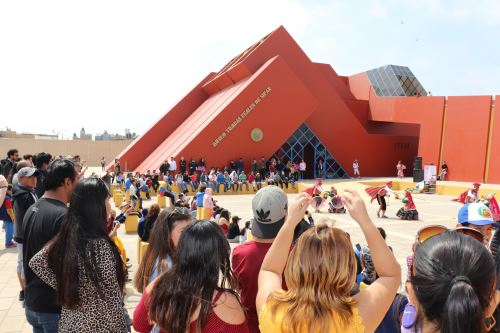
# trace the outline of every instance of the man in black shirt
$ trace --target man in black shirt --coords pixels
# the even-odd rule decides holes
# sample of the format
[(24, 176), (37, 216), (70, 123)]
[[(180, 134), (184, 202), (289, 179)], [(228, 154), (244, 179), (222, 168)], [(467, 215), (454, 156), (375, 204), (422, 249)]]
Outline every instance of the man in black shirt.
[(185, 171), (186, 173), (187, 167), (187, 163), (185, 159), (183, 158), (185, 157), (181, 157), (180, 162), (179, 161), (181, 173), (182, 174), (184, 175)]
[(73, 188), (78, 179), (78, 173), (73, 162), (66, 159), (53, 161), (49, 166), (44, 181), (45, 192), (43, 197), (30, 207), (25, 215), (23, 223), (23, 258), (26, 283), (25, 292), (25, 308), (27, 321), (33, 326), (34, 331), (43, 332), (57, 332), (61, 308), (55, 301), (55, 291), (41, 280), (29, 267), (29, 262), (33, 256), (41, 250), (59, 231), (64, 219)]
[(163, 176), (167, 175), (168, 171), (170, 166), (167, 159), (160, 165), (159, 170), (161, 175)]

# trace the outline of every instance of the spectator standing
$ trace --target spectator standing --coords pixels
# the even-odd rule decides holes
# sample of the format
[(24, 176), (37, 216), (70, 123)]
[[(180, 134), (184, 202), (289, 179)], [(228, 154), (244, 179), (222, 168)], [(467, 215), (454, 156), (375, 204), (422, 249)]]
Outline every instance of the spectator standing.
[[(12, 178), (11, 179), (11, 183), (13, 186), (17, 186), (18, 182), (18, 173), (22, 168), (27, 167), (31, 167), (28, 161), (24, 160), (20, 160), (15, 163), (14, 166), (11, 171)], [(38, 180), (39, 176), (37, 176), (37, 183), (38, 185)]]
[(8, 183), (12, 183), (12, 170), (14, 166), (14, 163), (18, 161), (19, 159), (19, 154), (17, 149), (10, 149), (7, 153), (7, 158), (3, 160), (2, 159), (1, 168), (1, 172), (3, 176), (7, 179)]
[(206, 190), (206, 186), (202, 186), (204, 185), (200, 186), (199, 190), (196, 194), (196, 208), (197, 212), (196, 217), (197, 220), (201, 220), (203, 216), (203, 211), (204, 195)]
[(170, 166), (167, 159), (165, 159), (165, 161), (161, 164), (159, 168), (160, 174), (162, 176), (162, 180), (164, 175), (165, 177), (168, 173)]
[(26, 154), (24, 155), (23, 156), (23, 160), (27, 161), (28, 165), (28, 166), (33, 167), (34, 167), (33, 159), (33, 155), (31, 154)]
[(38, 199), (35, 190), (37, 179), (37, 169), (29, 167), (23, 167), (18, 173), (18, 178), (19, 182), (13, 189), (13, 206), (15, 218), (14, 231), (14, 240), (16, 241), (18, 250), (18, 255), (17, 272), (20, 283), (22, 289), (19, 296), (19, 301), (24, 301), (25, 278), (23, 266), (23, 241), (24, 219), (26, 213), (29, 207), (35, 203)]
[(52, 160), (52, 155), (48, 153), (44, 152), (43, 152), (36, 155), (35, 158), (34, 163), (35, 161), (35, 166), (39, 173), (37, 177), (37, 184), (35, 190), (36, 194), (40, 199), (42, 197), (45, 191), (44, 184), (43, 186), (43, 181), (46, 176), (47, 172), (47, 169)]
[(251, 170), (255, 175), (259, 170), (258, 164), (256, 159), (254, 158), (252, 161), (251, 168)]
[(185, 174), (187, 170), (187, 163), (183, 156), (182, 156), (179, 163), (181, 174)]
[(191, 161), (189, 163), (189, 174), (192, 175), (196, 173), (198, 166), (196, 162), (194, 157), (192, 157)]
[(300, 179), (303, 180), (305, 175), (306, 169), (306, 162), (302, 159), (300, 163), (299, 164), (298, 169), (300, 173)]
[(439, 180), (444, 181), (446, 181), (447, 176), (448, 172), (448, 166), (446, 162), (447, 161), (443, 161), (442, 165), (441, 166), (441, 170), (439, 178)]
[[(262, 179), (266, 179), (265, 178), (267, 174), (267, 170), (268, 170), (266, 161), (265, 161), (264, 157), (261, 157), (259, 165), (259, 172), (262, 178)], [(250, 329), (251, 331), (251, 328)]]
[[(113, 176), (116, 177), (116, 175), (120, 174), (121, 172), (121, 167), (120, 162), (116, 157), (114, 161)], [(114, 183), (114, 179), (113, 177), (113, 181)]]
[(101, 165), (101, 171), (105, 171), (105, 169), (106, 161), (104, 155), (101, 159), (100, 163)]
[(237, 168), (237, 173), (240, 174), (244, 169), (244, 162), (242, 157), (240, 157), (238, 161), (236, 166)]
[[(67, 213), (67, 204), (70, 200), (73, 189), (78, 179), (78, 174), (73, 162), (66, 159), (61, 159), (50, 163), (44, 181), (45, 192), (43, 197), (30, 207), (26, 213), (24, 221), (23, 244), (23, 258), (26, 281), (25, 298), (25, 309), (27, 320), (33, 327), (34, 332), (57, 332), (61, 309), (56, 298), (53, 288), (37, 276), (29, 265), (31, 259), (37, 253), (58, 233)], [(57, 259), (59, 261), (64, 261), (74, 253), (62, 251)], [(66, 280), (73, 280), (74, 275)], [(92, 220), (86, 220), (86, 224)], [(105, 220), (103, 226), (107, 226)]]
[(169, 172), (172, 177), (174, 177), (176, 173), (177, 167), (176, 161), (175, 160), (173, 156), (172, 156), (170, 160), (169, 167)]
[(358, 179), (362, 177), (360, 177), (359, 164), (357, 159), (355, 159), (353, 163), (353, 172), (354, 178), (358, 178)]
[[(89, 177), (75, 184), (71, 202), (63, 223), (61, 218), (54, 224), (54, 218), (45, 222), (52, 232), (60, 225), (60, 233), (29, 260), (29, 266), (43, 284), (45, 293), (49, 287), (53, 289), (51, 294), (45, 294), (44, 302), (52, 302), (63, 305), (59, 322), (59, 332), (85, 331), (90, 332), (120, 332), (124, 333), (128, 331), (123, 304), (123, 291), (125, 280), (124, 268), (118, 249), (110, 238), (106, 229), (107, 219), (111, 211), (108, 189), (102, 180), (96, 177)], [(31, 322), (39, 319), (38, 325), (43, 325), (42, 314), (27, 307), (27, 318)], [(58, 202), (57, 215), (67, 208), (64, 203)], [(27, 232), (39, 235), (35, 222)], [(74, 184), (66, 176), (64, 184)], [(51, 306), (55, 308), (53, 304), (47, 304), (41, 309), (47, 309)], [(44, 329), (33, 324), (35, 331)], [(54, 214), (56, 211), (44, 209), (48, 213)], [(27, 292), (27, 301), (29, 298), (32, 292)], [(57, 291), (54, 298), (53, 290)], [(29, 253), (35, 250), (34, 246)]]
[(200, 159), (198, 163), (198, 171), (202, 173), (207, 172), (206, 163), (204, 158), (203, 157), (201, 158)]
[(5, 248), (13, 248), (17, 245), (13, 242), (14, 226), (14, 214), (12, 202), (12, 185), (8, 184), (4, 176), (0, 174), (0, 220), (3, 221), (3, 225), (5, 230)]
[(262, 263), (278, 232), (283, 225), (287, 214), (288, 201), (287, 196), (282, 190), (275, 186), (266, 186), (257, 192), (252, 201), (252, 206), (253, 218), (251, 221), (251, 229), (254, 240), (240, 245), (234, 248), (232, 256), (232, 266), (235, 276), (239, 282), (241, 287), (241, 299), (243, 304), (247, 310), (247, 318), (250, 333), (259, 333), (259, 326), (255, 302), (258, 289), (258, 281), (256, 277), (258, 276)]
[(204, 192), (203, 201), (203, 207), (202, 220), (208, 220), (212, 217), (214, 206), (214, 200), (212, 196), (212, 189), (210, 188), (206, 188)]
[(401, 162), (403, 161), (399, 160), (397, 166), (396, 164), (397, 172), (397, 178), (404, 178), (404, 171), (406, 168), (406, 166)]

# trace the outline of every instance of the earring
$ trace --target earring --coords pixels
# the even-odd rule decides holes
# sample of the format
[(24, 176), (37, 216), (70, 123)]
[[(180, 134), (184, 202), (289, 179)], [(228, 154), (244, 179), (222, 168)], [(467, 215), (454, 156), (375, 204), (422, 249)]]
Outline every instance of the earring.
[(487, 332), (491, 331), (491, 330), (496, 324), (496, 320), (494, 316), (490, 316), (490, 317), (484, 319), (483, 324), (484, 327), (486, 331)]

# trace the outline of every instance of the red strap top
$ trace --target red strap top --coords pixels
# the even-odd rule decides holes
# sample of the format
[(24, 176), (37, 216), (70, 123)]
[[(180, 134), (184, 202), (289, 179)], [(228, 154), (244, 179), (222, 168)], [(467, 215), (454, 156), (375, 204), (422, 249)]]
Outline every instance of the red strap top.
[[(235, 325), (226, 323), (221, 319), (212, 311), (209, 316), (207, 321), (201, 332), (204, 333), (249, 333), (246, 319), (243, 323)], [(154, 325), (148, 321), (149, 299), (146, 289), (144, 292), (139, 303), (134, 312), (133, 319), (133, 327), (138, 332), (150, 332)], [(190, 333), (196, 332), (196, 327), (199, 319), (193, 320), (190, 325)], [(213, 304), (215, 304), (222, 294), (220, 290), (214, 299)], [(160, 331), (160, 333), (164, 333), (166, 332)]]

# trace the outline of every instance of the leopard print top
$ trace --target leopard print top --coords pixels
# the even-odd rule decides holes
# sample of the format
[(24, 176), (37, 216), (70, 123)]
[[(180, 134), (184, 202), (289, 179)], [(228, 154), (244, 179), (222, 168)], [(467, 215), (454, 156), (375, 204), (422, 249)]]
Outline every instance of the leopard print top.
[[(59, 332), (127, 332), (126, 320), (125, 320), (122, 302), (123, 295), (119, 287), (116, 275), (116, 263), (112, 251), (111, 245), (104, 239), (90, 240), (87, 248), (87, 252), (96, 254), (99, 282), (104, 293), (104, 300), (97, 296), (97, 291), (85, 273), (83, 262), (79, 261), (79, 276), (80, 284), (79, 289), (81, 304), (77, 309), (67, 309), (63, 305), (59, 325)], [(48, 266), (48, 253), (46, 247), (39, 252), (30, 260), (29, 265), (38, 277), (54, 289), (56, 289), (56, 281), (54, 273)]]

